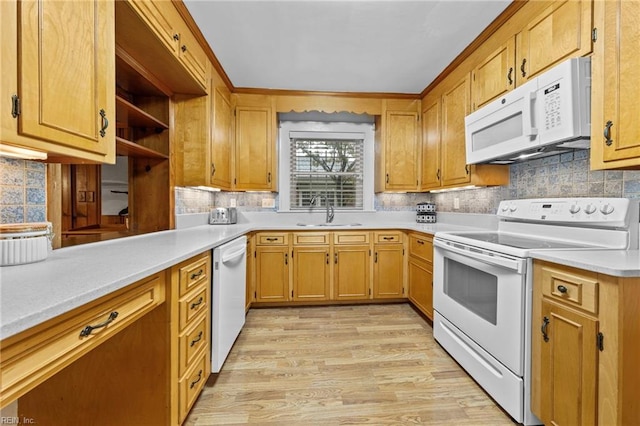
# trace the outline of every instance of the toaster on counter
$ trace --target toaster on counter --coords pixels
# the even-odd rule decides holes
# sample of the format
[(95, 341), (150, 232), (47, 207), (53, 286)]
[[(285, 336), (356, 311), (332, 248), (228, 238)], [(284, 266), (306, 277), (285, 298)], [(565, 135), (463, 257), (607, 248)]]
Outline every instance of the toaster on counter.
[(232, 207), (227, 208), (223, 207), (215, 208), (210, 211), (209, 220), (209, 224), (233, 224), (237, 223), (237, 212), (236, 208)]

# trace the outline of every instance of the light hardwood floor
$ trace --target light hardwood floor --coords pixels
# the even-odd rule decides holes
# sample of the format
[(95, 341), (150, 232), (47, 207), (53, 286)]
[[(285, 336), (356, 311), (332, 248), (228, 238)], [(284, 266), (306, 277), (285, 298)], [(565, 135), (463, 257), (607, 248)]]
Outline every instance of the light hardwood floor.
[(431, 326), (407, 304), (253, 309), (248, 314), (246, 324), (220, 373), (212, 376), (184, 424), (191, 426), (232, 424), (290, 425), (401, 424), (462, 425), (511, 425), (515, 424), (446, 353), (433, 339)]

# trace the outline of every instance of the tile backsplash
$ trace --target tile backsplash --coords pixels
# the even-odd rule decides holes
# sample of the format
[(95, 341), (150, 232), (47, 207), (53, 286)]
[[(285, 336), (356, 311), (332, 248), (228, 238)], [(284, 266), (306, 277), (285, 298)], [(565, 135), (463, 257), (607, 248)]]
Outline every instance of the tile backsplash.
[[(427, 193), (381, 193), (375, 195), (375, 210), (380, 211), (412, 211), (418, 202), (436, 202), (438, 212), (478, 213), (491, 214), (496, 213), (500, 201), (506, 199), (557, 197), (624, 197), (640, 199), (640, 171), (589, 171), (589, 150), (574, 151), (510, 165), (510, 184), (506, 186), (493, 187), (433, 194)], [(208, 211), (209, 205), (226, 206), (231, 205), (231, 199), (235, 199), (238, 209), (246, 211), (277, 211), (278, 203), (278, 194), (272, 193), (217, 192), (205, 198), (206, 202), (201, 211)], [(275, 200), (275, 208), (261, 208), (262, 201), (266, 198)], [(176, 213), (184, 210), (176, 201)], [(454, 205), (456, 197), (459, 201), (459, 208), (455, 210)]]
[(0, 157), (0, 223), (6, 224), (13, 223), (38, 222), (46, 221), (46, 165), (39, 162)]

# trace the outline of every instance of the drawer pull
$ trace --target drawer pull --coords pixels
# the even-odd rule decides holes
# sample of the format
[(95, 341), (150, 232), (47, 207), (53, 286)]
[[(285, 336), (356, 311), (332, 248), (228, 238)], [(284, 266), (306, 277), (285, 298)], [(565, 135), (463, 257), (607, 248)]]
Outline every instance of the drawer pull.
[(201, 330), (200, 332), (196, 338), (191, 341), (190, 346), (191, 347), (192, 347), (201, 340), (203, 336), (203, 332)]
[(81, 330), (80, 335), (82, 337), (86, 337), (90, 335), (94, 329), (96, 329), (101, 328), (106, 326), (116, 319), (118, 315), (118, 311), (114, 311), (109, 314), (109, 316), (106, 321), (103, 322), (94, 326), (88, 325), (83, 329)]
[(266, 240), (267, 241), (271, 242), (276, 241), (278, 241), (278, 238), (276, 237), (267, 237)]
[(421, 245), (424, 245), (425, 244), (424, 241), (420, 240), (417, 240), (417, 243)]
[(190, 383), (190, 388), (192, 389), (202, 378), (202, 376), (203, 370), (199, 370), (198, 376), (196, 380)]
[(557, 288), (557, 289), (560, 293), (565, 294), (567, 293), (567, 288), (565, 286), (561, 285), (560, 284)]
[(383, 240), (389, 241), (394, 239), (394, 237), (386, 236), (382, 238), (385, 239)]
[(541, 328), (541, 333), (542, 331), (544, 341), (547, 342), (549, 341), (549, 336), (548, 338), (547, 330), (549, 323), (549, 318), (545, 316), (543, 319), (543, 324)]
[(202, 270), (201, 268), (197, 273), (193, 273), (190, 277), (191, 281), (192, 280), (199, 278), (204, 272), (203, 268)]
[(192, 309), (192, 310), (203, 303), (203, 297), (200, 297), (197, 302), (192, 303), (190, 309)]

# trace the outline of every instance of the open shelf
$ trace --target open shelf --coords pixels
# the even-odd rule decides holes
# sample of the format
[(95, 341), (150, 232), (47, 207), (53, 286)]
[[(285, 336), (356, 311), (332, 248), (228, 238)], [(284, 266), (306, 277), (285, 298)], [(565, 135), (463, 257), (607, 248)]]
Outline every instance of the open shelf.
[(168, 159), (169, 156), (135, 143), (119, 137), (116, 137), (116, 153), (117, 155), (142, 158)]
[(169, 128), (168, 124), (164, 123), (125, 99), (123, 97), (116, 95), (116, 116), (118, 122), (128, 122), (129, 127), (150, 128), (154, 128), (158, 131), (166, 130)]

